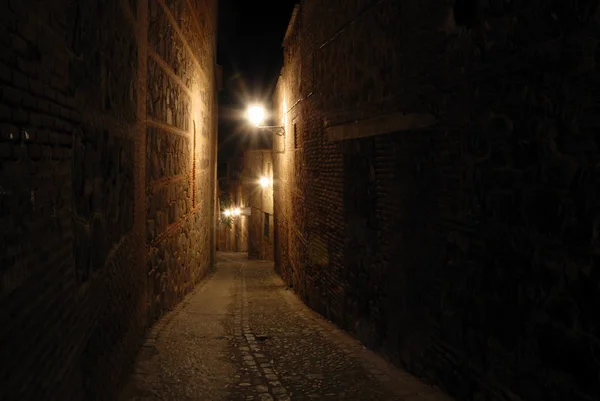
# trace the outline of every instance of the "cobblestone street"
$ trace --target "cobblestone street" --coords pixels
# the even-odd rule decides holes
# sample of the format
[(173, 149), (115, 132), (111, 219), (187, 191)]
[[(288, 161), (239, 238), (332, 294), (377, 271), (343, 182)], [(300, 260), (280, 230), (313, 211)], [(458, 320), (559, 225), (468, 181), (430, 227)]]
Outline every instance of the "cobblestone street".
[(373, 353), (364, 349), (359, 343), (306, 307), (283, 283), (274, 272), (272, 263), (247, 260), (245, 253), (220, 253), (217, 260), (216, 271), (180, 304), (177, 309), (165, 315), (153, 328), (139, 354), (136, 368), (123, 394), (122, 401), (147, 400), (333, 400), (398, 400), (427, 401), (450, 400), (437, 390), (392, 367)]

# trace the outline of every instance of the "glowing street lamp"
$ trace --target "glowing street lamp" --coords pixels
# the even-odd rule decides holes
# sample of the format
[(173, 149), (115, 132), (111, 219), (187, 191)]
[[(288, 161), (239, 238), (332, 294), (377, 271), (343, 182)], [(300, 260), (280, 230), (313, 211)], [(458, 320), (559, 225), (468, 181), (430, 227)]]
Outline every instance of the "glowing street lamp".
[(247, 116), (250, 122), (258, 128), (270, 130), (276, 134), (282, 136), (285, 132), (285, 128), (282, 126), (269, 126), (259, 125), (265, 120), (265, 111), (264, 107), (258, 105), (254, 105), (249, 107), (247, 112)]
[(268, 178), (263, 176), (263, 177), (260, 178), (259, 183), (263, 189), (271, 185), (271, 179)]
[(265, 116), (265, 111), (263, 107), (259, 106), (251, 106), (248, 110), (248, 118), (255, 126), (259, 126), (264, 120)]
[(241, 209), (239, 208), (235, 208), (231, 209), (228, 209), (224, 210), (223, 215), (227, 217), (233, 217), (240, 216), (241, 212)]

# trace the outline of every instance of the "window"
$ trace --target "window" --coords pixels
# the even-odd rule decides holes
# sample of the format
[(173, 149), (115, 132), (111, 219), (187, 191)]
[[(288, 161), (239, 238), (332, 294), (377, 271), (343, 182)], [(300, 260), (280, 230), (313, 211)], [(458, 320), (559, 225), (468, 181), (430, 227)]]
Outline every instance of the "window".
[(297, 149), (301, 147), (301, 139), (298, 132), (296, 123), (294, 123), (293, 126), (293, 132), (294, 144), (294, 148)]
[(270, 216), (269, 214), (265, 212), (264, 215), (264, 236), (268, 237), (270, 234)]

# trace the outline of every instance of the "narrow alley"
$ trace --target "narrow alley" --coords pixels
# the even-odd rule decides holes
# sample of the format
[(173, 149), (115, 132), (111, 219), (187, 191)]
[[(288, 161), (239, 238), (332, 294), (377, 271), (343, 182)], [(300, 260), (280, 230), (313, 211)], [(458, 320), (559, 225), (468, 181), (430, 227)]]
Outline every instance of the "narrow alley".
[(411, 401), (600, 401), (600, 0), (546, 1), (522, 0), (279, 0), (275, 2), (199, 0), (0, 0), (0, 401), (386, 400)]
[(273, 263), (248, 260), (245, 253), (227, 253), (218, 254), (215, 273), (201, 284), (173, 311), (167, 314), (155, 325), (140, 352), (134, 373), (120, 401), (163, 400), (306, 400), (314, 399), (438, 401), (450, 399), (438, 391), (390, 365), (333, 325), (307, 308), (283, 283), (273, 270)]

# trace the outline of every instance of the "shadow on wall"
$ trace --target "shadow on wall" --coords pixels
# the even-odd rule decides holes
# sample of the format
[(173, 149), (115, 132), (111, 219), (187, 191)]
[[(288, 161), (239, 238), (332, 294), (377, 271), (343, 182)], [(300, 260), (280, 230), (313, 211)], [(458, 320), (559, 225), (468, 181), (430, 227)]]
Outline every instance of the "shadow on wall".
[[(212, 152), (216, 144), (215, 53), (215, 2), (110, 0), (50, 1), (20, 0), (0, 3), (0, 198), (0, 342), (3, 346), (0, 367), (0, 400), (114, 400), (135, 356), (146, 329), (163, 310), (171, 308), (210, 270), (212, 241), (214, 197)], [(196, 117), (201, 128), (193, 130)]]
[[(285, 43), (285, 63), (274, 99), (276, 104), (298, 104), (285, 115), (290, 133), (292, 121), (301, 132), (302, 146), (296, 148), (291, 135), (278, 143), (275, 158), (277, 189), (275, 194), (276, 268), (309, 306), (356, 334), (364, 342), (420, 376), (431, 379), (458, 399), (584, 401), (600, 399), (598, 317), (600, 302), (597, 250), (599, 155), (596, 93), (600, 90), (597, 31), (600, 24), (599, 2), (508, 2), (458, 1), (444, 6), (432, 0), (417, 2), (331, 2), (324, 8), (319, 2), (307, 0), (291, 23)], [(437, 124), (417, 132), (410, 128), (389, 128), (411, 114), (434, 115)], [(356, 126), (368, 127), (357, 133)]]

